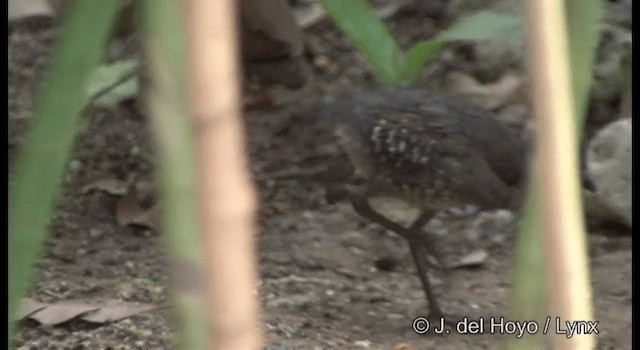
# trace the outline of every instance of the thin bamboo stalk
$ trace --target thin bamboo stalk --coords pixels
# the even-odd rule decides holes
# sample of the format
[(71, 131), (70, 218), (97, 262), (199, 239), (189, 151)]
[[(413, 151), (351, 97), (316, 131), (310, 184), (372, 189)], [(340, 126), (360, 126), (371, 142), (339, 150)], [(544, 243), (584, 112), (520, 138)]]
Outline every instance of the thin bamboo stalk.
[[(562, 326), (567, 321), (592, 321), (591, 298), (583, 216), (581, 204), (574, 101), (571, 82), (564, 2), (555, 0), (531, 0), (527, 2), (528, 38), (531, 56), (530, 69), (534, 100), (534, 108), (537, 120), (537, 159), (541, 174), (543, 235), (543, 243), (545, 247), (549, 310), (551, 318), (560, 317)], [(571, 337), (557, 335), (550, 338), (555, 349), (593, 349), (596, 341), (594, 335), (579, 335)]]
[(240, 113), (239, 66), (237, 42), (237, 15), (236, 3), (231, 0), (191, 0), (186, 2), (186, 28), (188, 48), (188, 67), (190, 106), (196, 129), (197, 180), (199, 199), (199, 220), (201, 228), (208, 286), (212, 344), (215, 349), (261, 349), (261, 337), (256, 296), (257, 278), (254, 235), (255, 229), (254, 217), (256, 196), (250, 180)]

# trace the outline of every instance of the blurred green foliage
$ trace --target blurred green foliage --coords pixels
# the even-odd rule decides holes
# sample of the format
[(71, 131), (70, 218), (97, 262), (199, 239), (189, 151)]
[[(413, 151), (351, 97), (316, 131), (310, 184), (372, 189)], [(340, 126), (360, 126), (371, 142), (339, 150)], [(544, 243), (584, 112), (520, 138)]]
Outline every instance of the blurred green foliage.
[(353, 42), (356, 47), (366, 56), (377, 76), (383, 84), (393, 86), (410, 84), (416, 81), (422, 69), (440, 50), (443, 45), (449, 42), (456, 41), (487, 40), (514, 40), (521, 39), (523, 34), (521, 17), (501, 14), (489, 11), (482, 11), (470, 16), (461, 18), (449, 28), (441, 32), (433, 39), (420, 42), (406, 52), (402, 51), (384, 23), (378, 18), (366, 0), (321, 0), (322, 4), (330, 16), (337, 25)]
[(32, 280), (34, 264), (45, 240), (52, 212), (66, 167), (67, 161), (78, 127), (78, 118), (87, 101), (86, 86), (90, 75), (100, 60), (114, 18), (119, 6), (119, 2), (74, 1), (60, 30), (60, 34), (51, 65), (38, 96), (30, 127), (25, 136), (24, 145), (16, 162), (11, 179), (9, 199), (9, 348), (11, 348), (20, 301)]

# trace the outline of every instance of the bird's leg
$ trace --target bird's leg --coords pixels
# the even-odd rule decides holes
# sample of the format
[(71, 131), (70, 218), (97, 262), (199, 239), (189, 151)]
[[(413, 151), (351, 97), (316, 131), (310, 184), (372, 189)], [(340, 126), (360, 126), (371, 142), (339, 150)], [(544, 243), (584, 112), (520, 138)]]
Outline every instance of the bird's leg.
[(418, 275), (429, 306), (430, 316), (436, 319), (444, 316), (432, 288), (428, 274), (428, 265), (424, 261), (423, 257), (420, 253), (420, 245), (413, 241), (409, 241), (409, 247), (415, 264), (417, 269)]
[(408, 240), (410, 250), (424, 291), (429, 305), (431, 316), (437, 318), (444, 316), (434, 294), (428, 275), (428, 263), (425, 263), (424, 257), (420, 252), (420, 248), (426, 250), (430, 250), (430, 243), (426, 236), (421, 232), (424, 225), (433, 217), (433, 213), (429, 211), (424, 211), (414, 222), (408, 229), (390, 220), (373, 209), (365, 196), (351, 196), (350, 198), (353, 208), (358, 214), (379, 224), (385, 228), (394, 232)]
[(437, 249), (431, 249), (436, 246), (431, 233), (423, 231), (424, 226), (434, 217), (435, 213), (428, 209), (422, 210), (422, 212), (414, 222), (409, 226), (408, 230), (412, 233), (413, 237), (413, 241), (410, 243), (419, 246), (425, 249), (427, 254), (426, 255), (434, 258), (439, 266), (440, 267), (444, 267), (443, 261), (441, 257), (437, 252)]
[(433, 244), (431, 237), (421, 231), (423, 227), (433, 216), (432, 211), (425, 211), (407, 228), (389, 219), (372, 208), (366, 197), (358, 195), (350, 195), (349, 198), (353, 208), (360, 215), (399, 235), (415, 245), (424, 247), (424, 249), (428, 251), (429, 255), (433, 256), (441, 263), (439, 258), (429, 249)]
[(412, 239), (413, 233), (406, 228), (387, 218), (372, 208), (366, 197), (362, 196), (350, 196), (350, 200), (353, 208), (360, 215), (376, 223), (408, 240)]
[[(416, 220), (409, 226), (409, 231), (413, 232), (413, 237), (409, 241), (409, 246), (414, 262), (416, 266), (421, 283), (427, 299), (430, 311), (430, 317), (437, 318), (445, 317), (433, 291), (428, 275), (428, 264), (425, 264), (424, 255), (420, 254), (420, 248), (428, 250), (430, 254), (433, 250), (431, 247), (430, 237), (424, 236), (422, 230), (424, 226), (435, 214), (429, 210), (424, 210)], [(435, 258), (440, 262), (439, 256)]]

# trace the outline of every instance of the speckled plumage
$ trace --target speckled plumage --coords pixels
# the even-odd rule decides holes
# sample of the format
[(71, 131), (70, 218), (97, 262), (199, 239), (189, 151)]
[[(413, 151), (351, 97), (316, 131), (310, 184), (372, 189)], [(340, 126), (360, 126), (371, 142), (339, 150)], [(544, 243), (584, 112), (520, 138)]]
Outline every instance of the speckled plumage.
[(525, 168), (525, 145), (488, 113), (478, 106), (447, 96), (414, 89), (386, 89), (377, 91), (353, 94), (334, 100), (328, 112), (336, 126), (336, 133), (354, 166), (358, 177), (364, 178), (371, 196), (381, 195), (399, 197), (422, 207), (428, 206), (441, 209), (462, 204), (476, 204), (486, 208), (509, 207), (511, 200), (511, 187), (522, 181)]

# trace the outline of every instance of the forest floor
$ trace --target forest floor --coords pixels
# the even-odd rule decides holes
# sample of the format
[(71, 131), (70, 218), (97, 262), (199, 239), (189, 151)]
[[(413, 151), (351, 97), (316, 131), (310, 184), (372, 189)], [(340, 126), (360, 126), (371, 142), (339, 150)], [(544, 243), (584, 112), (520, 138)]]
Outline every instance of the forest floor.
[[(427, 305), (406, 244), (404, 240), (358, 217), (347, 203), (327, 203), (319, 175), (327, 161), (341, 158), (331, 137), (309, 127), (308, 107), (322, 97), (378, 85), (364, 58), (327, 19), (304, 30), (307, 42), (312, 51), (313, 87), (269, 106), (248, 105), (245, 116), (252, 169), (261, 200), (259, 212), (259, 246), (260, 288), (267, 349), (497, 349), (508, 335), (451, 333), (446, 335), (417, 335), (412, 329), (413, 320), (427, 314)], [(52, 223), (50, 237), (37, 265), (38, 273), (28, 297), (48, 305), (68, 299), (99, 303), (106, 300), (133, 301), (162, 307), (112, 322), (90, 322), (75, 318), (57, 325), (44, 325), (30, 318), (23, 320), (16, 342), (21, 349), (170, 349), (173, 329), (170, 319), (167, 255), (162, 236), (155, 228), (118, 225), (115, 214), (120, 196), (105, 190), (89, 190), (105, 179), (123, 182), (132, 179), (137, 182), (152, 181), (155, 156), (147, 119), (130, 100), (112, 109), (94, 109), (83, 122)], [(443, 214), (432, 226), (443, 233), (439, 247), (452, 262), (481, 250), (487, 254), (479, 263), (433, 274), (437, 293), (446, 310), (473, 318), (506, 316), (513, 266), (513, 254), (517, 223), (489, 224), (488, 235), (477, 238), (478, 215)], [(600, 349), (631, 349), (631, 236), (606, 227), (593, 227), (588, 236), (591, 275)], [(11, 65), (35, 65), (26, 61), (46, 61), (53, 38), (52, 30), (24, 28), (10, 32), (10, 81), (15, 93), (10, 95), (9, 138), (10, 165), (20, 142), (40, 72), (14, 70)], [(486, 88), (508, 75), (523, 81), (524, 74), (518, 65), (502, 65), (502, 70), (486, 74), (482, 59), (469, 58), (466, 62), (455, 62), (469, 49), (461, 46), (448, 49), (425, 72), (418, 85), (440, 91), (453, 70), (477, 78)], [(426, 18), (420, 11), (410, 7), (388, 19), (389, 26), (403, 47), (428, 37), (445, 25)], [(507, 112), (517, 98), (509, 97), (505, 103), (491, 109), (524, 133), (528, 123), (528, 113), (514, 115)], [(38, 38), (25, 45), (24, 39), (30, 35)]]

